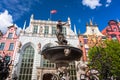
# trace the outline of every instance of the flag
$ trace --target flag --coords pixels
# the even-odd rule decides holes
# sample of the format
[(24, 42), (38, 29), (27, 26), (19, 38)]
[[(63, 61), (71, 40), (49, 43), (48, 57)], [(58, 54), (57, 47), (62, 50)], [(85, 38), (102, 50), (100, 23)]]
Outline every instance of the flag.
[(52, 14), (54, 14), (58, 11), (54, 10), (51, 10), (50, 13)]

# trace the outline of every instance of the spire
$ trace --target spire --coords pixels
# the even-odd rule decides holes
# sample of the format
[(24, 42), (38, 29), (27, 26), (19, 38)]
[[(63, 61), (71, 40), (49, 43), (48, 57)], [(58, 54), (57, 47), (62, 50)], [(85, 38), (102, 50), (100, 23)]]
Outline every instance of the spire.
[(86, 26), (88, 26), (88, 22), (87, 21)]
[(68, 18), (68, 23), (70, 26), (71, 28), (71, 21), (69, 16)]
[(26, 24), (26, 20), (24, 23), (23, 30), (24, 32), (25, 30)]
[(78, 31), (78, 35), (80, 35), (80, 28)]
[(33, 21), (34, 17), (33, 13), (30, 18), (29, 26), (30, 26), (32, 21)]
[(74, 24), (74, 32), (77, 36), (76, 26)]
[(30, 19), (33, 20), (34, 16), (33, 14), (32, 14)]
[(90, 25), (93, 25), (91, 18), (90, 20)]

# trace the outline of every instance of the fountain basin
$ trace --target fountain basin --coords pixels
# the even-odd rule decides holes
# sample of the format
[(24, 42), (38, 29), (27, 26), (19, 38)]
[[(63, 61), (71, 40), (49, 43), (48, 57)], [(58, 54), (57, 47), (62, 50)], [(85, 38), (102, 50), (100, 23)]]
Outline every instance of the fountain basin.
[[(42, 53), (41, 53), (44, 57), (44, 58), (49, 60), (50, 62), (59, 63), (68, 63), (72, 61), (76, 61), (80, 60), (80, 59), (82, 55), (82, 50), (81, 50), (78, 48), (67, 45), (61, 45), (63, 46), (59, 46), (47, 47), (46, 49), (42, 50)], [(65, 51), (66, 50), (68, 51)]]

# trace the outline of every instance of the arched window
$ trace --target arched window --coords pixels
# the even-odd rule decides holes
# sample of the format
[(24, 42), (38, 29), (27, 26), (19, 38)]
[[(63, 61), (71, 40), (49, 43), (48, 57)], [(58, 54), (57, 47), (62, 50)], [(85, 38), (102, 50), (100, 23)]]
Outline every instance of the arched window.
[(24, 50), (24, 55), (23, 53), (22, 60), (20, 70), (19, 80), (31, 80), (32, 74), (33, 65), (34, 55), (34, 50), (32, 46), (27, 46)]

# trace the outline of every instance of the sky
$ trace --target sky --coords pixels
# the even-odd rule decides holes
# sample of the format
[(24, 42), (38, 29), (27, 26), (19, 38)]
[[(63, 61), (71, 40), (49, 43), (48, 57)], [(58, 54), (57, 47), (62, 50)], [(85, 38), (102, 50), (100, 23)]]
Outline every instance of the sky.
[(16, 27), (18, 27), (18, 32), (23, 28), (25, 20), (26, 22), (26, 27), (29, 25), (30, 17), (33, 13), (34, 17), (34, 19), (41, 20), (48, 20), (50, 17), (50, 12), (51, 10), (55, 10), (57, 11), (56, 13), (51, 15), (51, 20), (55, 21), (59, 20), (59, 19), (63, 21), (67, 21), (67, 18), (70, 17), (71, 21), (72, 30), (74, 25), (75, 25), (78, 33), (79, 29), (81, 34), (85, 32), (86, 30), (86, 23), (90, 21), (90, 19), (96, 24), (98, 25), (100, 31), (101, 31), (108, 25), (108, 21), (111, 20), (119, 20), (120, 18), (120, 4), (119, 6), (120, 0), (0, 0), (0, 29), (4, 34), (7, 29), (7, 27), (13, 25), (11, 24), (15, 24)]

